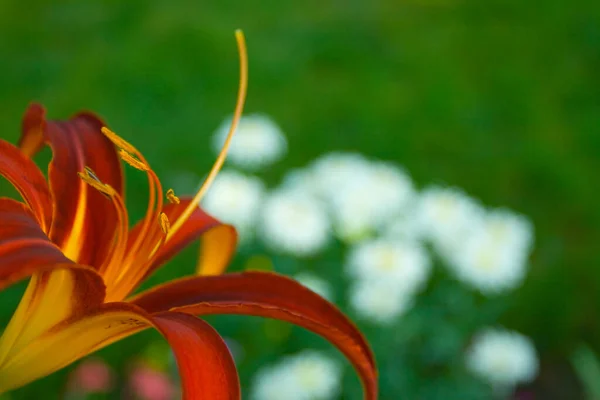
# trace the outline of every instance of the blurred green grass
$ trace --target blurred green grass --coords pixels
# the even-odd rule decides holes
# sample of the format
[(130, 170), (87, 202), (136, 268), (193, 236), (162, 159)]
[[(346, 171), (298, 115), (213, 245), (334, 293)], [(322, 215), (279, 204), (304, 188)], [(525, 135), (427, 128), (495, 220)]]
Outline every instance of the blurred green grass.
[[(288, 168), (303, 166), (317, 155), (334, 150), (359, 151), (373, 157), (396, 161), (404, 165), (420, 186), (435, 182), (459, 186), (489, 205), (508, 206), (531, 217), (536, 227), (536, 249), (526, 286), (516, 296), (504, 323), (533, 337), (547, 362), (562, 358), (583, 339), (600, 352), (600, 320), (597, 315), (600, 304), (600, 218), (598, 174), (600, 167), (600, 4), (592, 1), (551, 2), (422, 0), (400, 3), (393, 1), (302, 2), (98, 1), (30, 1), (2, 0), (0, 4), (0, 122), (3, 138), (14, 142), (18, 136), (21, 116), (30, 100), (42, 101), (53, 118), (64, 118), (81, 109), (91, 109), (103, 116), (112, 128), (140, 148), (168, 187), (172, 175), (190, 171), (202, 176), (215, 159), (209, 148), (211, 133), (233, 109), (237, 84), (237, 53), (232, 31), (242, 27), (247, 37), (250, 62), (250, 81), (246, 111), (268, 113), (282, 126), (290, 141), (290, 154), (284, 162), (260, 175), (274, 185)], [(140, 216), (147, 201), (143, 177), (135, 171), (128, 171), (128, 201), (134, 215)], [(154, 335), (149, 333), (116, 345), (104, 352), (115, 361), (135, 353)], [(194, 252), (188, 252), (153, 278), (154, 283), (192, 270)], [(2, 321), (8, 320), (18, 297), (18, 288), (3, 294)], [(51, 377), (20, 392), (24, 397), (43, 387), (60, 384), (59, 377)]]

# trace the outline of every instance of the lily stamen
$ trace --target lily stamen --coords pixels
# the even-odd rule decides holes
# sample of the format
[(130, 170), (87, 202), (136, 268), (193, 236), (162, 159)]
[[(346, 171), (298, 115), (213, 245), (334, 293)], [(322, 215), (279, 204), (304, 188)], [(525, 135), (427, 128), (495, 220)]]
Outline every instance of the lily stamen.
[(170, 203), (173, 204), (180, 204), (180, 200), (178, 196), (176, 196), (173, 189), (168, 189), (166, 193), (166, 196)]
[(110, 198), (115, 210), (117, 214), (118, 228), (115, 233), (115, 237), (111, 245), (110, 257), (105, 260), (99, 269), (103, 274), (111, 270), (111, 266), (116, 265), (123, 257), (126, 250), (128, 231), (128, 214), (124, 203), (121, 197), (111, 186), (102, 182), (99, 177), (95, 174), (91, 168), (85, 167), (83, 172), (78, 172), (78, 176), (86, 183), (106, 196)]
[(122, 160), (129, 164), (131, 166), (139, 170), (143, 171), (147, 171), (151, 168), (145, 163), (141, 161), (123, 149), (120, 149), (119, 154)]
[(86, 183), (108, 197), (112, 197), (116, 193), (114, 189), (108, 185), (104, 184), (89, 167), (85, 167), (83, 172), (77, 172), (78, 176)]
[(138, 150), (132, 145), (117, 135), (107, 127), (102, 127), (101, 132), (119, 148), (126, 151), (127, 153), (135, 155), (137, 157), (145, 163), (146, 161)]
[(242, 114), (246, 96), (247, 89), (248, 73), (247, 50), (244, 36), (242, 30), (236, 30), (235, 34), (237, 42), (240, 59), (240, 76), (237, 100), (233, 118), (227, 137), (219, 154), (205, 181), (193, 199), (181, 215), (177, 218), (167, 236), (167, 241), (176, 233), (199, 205), (206, 192), (213, 182), (224, 163), (232, 139)]
[(161, 213), (160, 216), (160, 225), (161, 229), (165, 235), (169, 233), (168, 232), (170, 229), (170, 222), (166, 214), (165, 213)]

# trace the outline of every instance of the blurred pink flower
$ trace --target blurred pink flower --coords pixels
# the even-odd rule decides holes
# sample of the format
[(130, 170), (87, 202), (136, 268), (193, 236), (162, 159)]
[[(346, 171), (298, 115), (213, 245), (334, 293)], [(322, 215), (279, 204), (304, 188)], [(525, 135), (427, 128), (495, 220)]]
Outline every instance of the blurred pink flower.
[(88, 359), (79, 364), (77, 368), (71, 373), (69, 384), (71, 390), (86, 393), (104, 393), (109, 392), (112, 388), (114, 383), (113, 374), (109, 366), (104, 361), (97, 359)]
[(145, 365), (137, 365), (131, 373), (129, 385), (135, 396), (143, 400), (170, 400), (175, 398), (176, 390), (168, 375), (164, 373), (151, 368)]

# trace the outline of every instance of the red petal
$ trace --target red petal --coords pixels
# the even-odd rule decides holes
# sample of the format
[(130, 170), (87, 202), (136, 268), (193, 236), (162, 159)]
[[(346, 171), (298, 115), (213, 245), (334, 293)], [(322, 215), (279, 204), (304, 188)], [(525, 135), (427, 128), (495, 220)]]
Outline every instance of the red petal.
[(48, 186), (45, 177), (33, 161), (25, 156), (18, 148), (7, 142), (0, 140), (0, 175), (4, 176), (18, 191), (33, 211), (39, 223), (44, 231), (48, 231), (50, 227), (52, 215), (52, 200)]
[(294, 323), (325, 337), (343, 352), (353, 364), (361, 378), (367, 399), (376, 399), (378, 390), (376, 365), (373, 355), (367, 342), (359, 331), (335, 306), (291, 279), (276, 274), (260, 272), (248, 272), (236, 274), (188, 278), (168, 283), (143, 293), (131, 301), (149, 312), (157, 312), (169, 310), (184, 312), (197, 315), (218, 314), (239, 314), (260, 316), (274, 318)]
[(9, 390), (49, 374), (95, 351), (153, 325), (162, 333), (172, 347), (180, 371), (184, 399), (206, 399), (227, 400), (240, 399), (240, 388), (235, 365), (226, 345), (216, 331), (205, 322), (187, 314), (167, 312), (151, 315), (136, 307), (126, 303), (108, 303), (90, 311), (85, 315), (65, 320), (49, 329), (26, 346), (21, 346), (5, 356), (4, 362), (0, 364), (0, 391)]
[(117, 222), (112, 204), (101, 194), (81, 181), (77, 174), (86, 166), (90, 167), (103, 182), (109, 184), (122, 195), (123, 191), (122, 167), (114, 146), (99, 130), (105, 124), (92, 114), (82, 113), (65, 122), (46, 121), (45, 111), (42, 106), (34, 104), (29, 107), (23, 121), (23, 132), (19, 143), (25, 153), (32, 154), (39, 149), (42, 139), (52, 147), (53, 159), (49, 167), (50, 188), (54, 198), (55, 206), (50, 236), (73, 260), (83, 264), (98, 266), (102, 263), (113, 236)]
[(51, 268), (57, 264), (72, 263), (69, 259), (65, 257), (59, 248), (51, 242), (41, 228), (38, 222), (26, 205), (11, 199), (0, 198), (0, 247), (0, 289), (31, 275), (36, 271)]
[[(214, 275), (222, 273), (230, 261), (235, 249), (237, 241), (237, 234), (233, 226), (224, 224), (208, 214), (198, 207), (175, 234), (159, 249), (151, 266), (146, 275), (147, 276), (192, 242), (201, 238), (201, 243), (199, 267), (199, 272), (208, 275)], [(166, 204), (163, 210), (172, 224), (190, 203), (191, 198), (181, 198), (180, 204)], [(141, 227), (139, 222), (130, 233), (130, 245), (134, 242)]]
[(209, 324), (189, 314), (169, 312), (152, 315), (152, 322), (168, 341), (175, 354), (181, 378), (184, 399), (191, 399), (232, 400), (241, 398), (239, 382), (236, 367), (227, 346), (219, 335)]

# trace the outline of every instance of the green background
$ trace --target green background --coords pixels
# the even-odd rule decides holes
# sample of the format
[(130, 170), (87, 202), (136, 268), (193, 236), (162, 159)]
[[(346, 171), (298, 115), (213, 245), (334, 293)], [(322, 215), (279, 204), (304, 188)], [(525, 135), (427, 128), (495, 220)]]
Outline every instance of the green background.
[[(164, 182), (181, 173), (205, 174), (214, 160), (209, 141), (213, 130), (233, 111), (239, 70), (233, 31), (241, 27), (246, 34), (250, 63), (249, 90), (246, 111), (267, 113), (279, 123), (288, 136), (291, 152), (284, 162), (260, 175), (273, 184), (290, 168), (303, 166), (320, 154), (335, 150), (355, 151), (404, 164), (419, 186), (435, 182), (455, 185), (491, 206), (506, 206), (531, 217), (537, 234), (531, 270), (523, 288), (511, 299), (510, 308), (500, 322), (533, 337), (542, 358), (542, 375), (536, 384), (542, 392), (554, 393), (574, 379), (565, 359), (577, 345), (584, 341), (600, 352), (600, 323), (597, 312), (600, 301), (600, 209), (598, 202), (600, 179), (600, 3), (591, 1), (462, 1), (458, 0), (293, 2), (289, 1), (150, 1), (56, 2), (0, 0), (0, 123), (2, 138), (14, 142), (19, 135), (21, 115), (31, 100), (40, 101), (47, 107), (51, 118), (64, 118), (84, 108), (101, 114), (113, 129), (140, 148)], [(141, 215), (147, 202), (143, 176), (128, 170), (128, 200), (133, 217)], [(102, 353), (115, 362), (138, 352), (153, 335), (149, 333), (112, 346)], [(193, 252), (188, 252), (153, 279), (154, 283), (192, 270)], [(56, 391), (63, 381), (60, 373), (13, 394), (15, 398), (28, 398), (39, 390)], [(1, 320), (8, 321), (23, 285), (2, 294)]]

